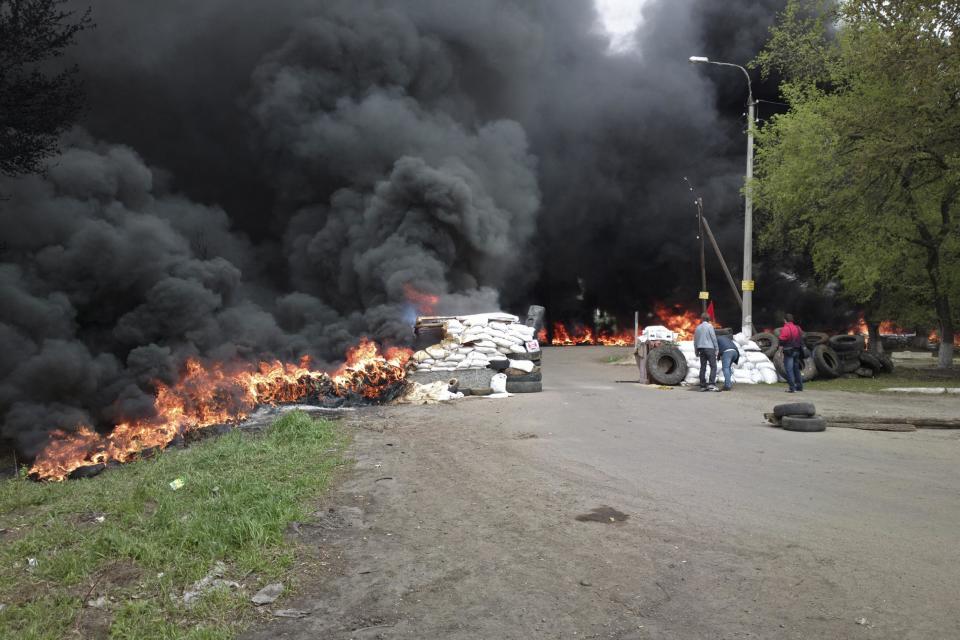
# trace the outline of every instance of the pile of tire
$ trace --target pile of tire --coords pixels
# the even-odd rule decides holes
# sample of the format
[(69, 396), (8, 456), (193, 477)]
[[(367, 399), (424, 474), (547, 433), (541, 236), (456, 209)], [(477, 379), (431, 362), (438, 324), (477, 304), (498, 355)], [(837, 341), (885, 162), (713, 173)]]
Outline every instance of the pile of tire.
[(649, 378), (657, 384), (671, 386), (678, 385), (686, 378), (688, 371), (687, 360), (678, 346), (672, 343), (661, 343), (661, 345), (650, 350), (646, 357), (646, 367)]
[(542, 369), (541, 365), (542, 351), (521, 354), (510, 354), (510, 358), (515, 361), (524, 360), (531, 360), (534, 365), (533, 370), (529, 372), (519, 369), (510, 367), (510, 360), (505, 359), (492, 361), (489, 367), (507, 376), (506, 389), (507, 393), (536, 393), (542, 391)]
[[(804, 343), (811, 353), (811, 357), (806, 360), (802, 372), (804, 381), (808, 381), (818, 377), (824, 379), (832, 379), (845, 376), (873, 377), (881, 373), (892, 373), (895, 365), (887, 354), (876, 354), (866, 351), (864, 337), (859, 335), (837, 335), (832, 337), (825, 333), (817, 332), (808, 332), (803, 335)], [(774, 363), (780, 377), (785, 380), (785, 370), (779, 340), (779, 328), (772, 333), (762, 333), (754, 335), (752, 339)]]
[(826, 423), (823, 417), (816, 414), (815, 406), (811, 403), (805, 402), (778, 404), (774, 408), (775, 419), (779, 421), (779, 426), (785, 430), (799, 432), (820, 432), (826, 430)]

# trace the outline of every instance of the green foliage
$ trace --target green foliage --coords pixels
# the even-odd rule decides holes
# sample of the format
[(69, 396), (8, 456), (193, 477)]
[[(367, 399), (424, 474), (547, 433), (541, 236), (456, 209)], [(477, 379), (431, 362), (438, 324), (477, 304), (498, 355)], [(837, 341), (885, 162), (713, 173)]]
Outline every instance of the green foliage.
[[(340, 460), (343, 440), (329, 422), (317, 421), (296, 411), (279, 419), (261, 437), (235, 432), (181, 451), (166, 451), (155, 459), (133, 463), (88, 480), (43, 484), (21, 479), (0, 482), (0, 527), (7, 530), (0, 553), (0, 603), (7, 605), (0, 613), (0, 637), (60, 638), (94, 610), (82, 608), (84, 596), (96, 582), (92, 597), (108, 595), (113, 602), (108, 622), (111, 638), (227, 638), (250, 621), (249, 591), (279, 577), (292, 562), (292, 552), (284, 542), (284, 532), (290, 521), (306, 519), (305, 501), (321, 493)], [(223, 590), (211, 592), (189, 609), (177, 597), (220, 560), (227, 566), (227, 578), (245, 584), (247, 595)], [(175, 478), (184, 478), (185, 485), (175, 492), (168, 484)], [(36, 567), (29, 567), (28, 558), (36, 558)]]
[(775, 118), (758, 134), (757, 179), (753, 186), (760, 210), (760, 246), (771, 252), (808, 254), (820, 279), (839, 282), (848, 297), (907, 325), (937, 319), (944, 334), (952, 334), (960, 289), (960, 232), (956, 210), (960, 187), (960, 53), (951, 35), (960, 31), (955, 4), (922, 0), (840, 2), (829, 12), (819, 0), (791, 0), (767, 47), (756, 62), (767, 72), (779, 71), (786, 77), (782, 92), (792, 109)]

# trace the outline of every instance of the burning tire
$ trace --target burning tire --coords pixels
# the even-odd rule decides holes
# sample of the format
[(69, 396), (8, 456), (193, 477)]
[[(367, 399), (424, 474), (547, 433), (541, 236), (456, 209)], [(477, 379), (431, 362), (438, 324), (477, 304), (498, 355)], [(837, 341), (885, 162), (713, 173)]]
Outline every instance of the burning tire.
[(781, 425), (784, 430), (799, 432), (823, 432), (826, 428), (826, 421), (820, 416), (795, 416), (787, 415), (782, 418)]
[(830, 346), (821, 344), (813, 349), (813, 360), (818, 373), (821, 377), (829, 379), (836, 378), (841, 374), (840, 360), (836, 352)]
[(828, 334), (820, 332), (806, 332), (803, 336), (803, 340), (807, 347), (812, 351), (817, 345), (826, 344), (829, 342), (829, 338)]
[(894, 362), (890, 356), (886, 354), (881, 354), (877, 357), (882, 366), (882, 371), (885, 373), (893, 373), (895, 368)]
[(542, 391), (542, 382), (520, 382), (507, 379), (506, 390), (509, 393), (534, 393)]
[(879, 372), (883, 370), (883, 365), (877, 356), (868, 352), (859, 353), (859, 361), (864, 368), (868, 368), (875, 372)]
[(864, 350), (865, 344), (864, 336), (859, 335), (839, 335), (829, 338), (829, 345), (838, 353), (851, 352), (859, 352)]
[(795, 403), (787, 403), (776, 405), (773, 413), (778, 418), (782, 418), (787, 416), (798, 417), (808, 417), (815, 416), (816, 412), (814, 404), (807, 402), (797, 402)]
[(776, 353), (780, 345), (778, 337), (772, 333), (758, 333), (751, 338), (761, 349), (768, 358), (772, 359)]
[(659, 346), (649, 352), (646, 358), (646, 365), (649, 376), (655, 383), (663, 385), (678, 385), (686, 378), (688, 367), (685, 357), (679, 349), (673, 346)]

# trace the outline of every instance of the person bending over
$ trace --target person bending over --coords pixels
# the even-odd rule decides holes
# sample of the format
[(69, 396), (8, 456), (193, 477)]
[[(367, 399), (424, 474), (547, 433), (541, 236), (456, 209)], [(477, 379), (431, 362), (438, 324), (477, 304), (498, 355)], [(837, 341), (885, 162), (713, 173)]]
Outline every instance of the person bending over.
[(732, 364), (739, 362), (740, 353), (735, 342), (729, 336), (718, 336), (717, 339), (724, 378), (724, 382), (723, 391), (730, 391), (732, 387)]

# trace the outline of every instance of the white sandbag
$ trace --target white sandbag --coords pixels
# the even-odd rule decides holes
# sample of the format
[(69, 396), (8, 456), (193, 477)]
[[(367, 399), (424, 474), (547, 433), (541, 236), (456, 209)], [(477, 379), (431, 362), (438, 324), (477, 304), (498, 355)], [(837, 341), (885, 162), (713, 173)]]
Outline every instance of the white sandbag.
[(493, 375), (491, 379), (491, 389), (495, 394), (500, 393), (506, 393), (506, 388), (507, 376), (502, 373), (498, 373)]
[(769, 358), (768, 358), (761, 352), (752, 352), (748, 351), (745, 354), (747, 361), (757, 364), (763, 363), (770, 362)]
[(412, 358), (416, 363), (420, 363), (428, 359), (430, 359), (430, 355), (425, 351), (420, 351), (414, 352)]
[(740, 346), (746, 346), (751, 342), (748, 336), (741, 332), (739, 332), (733, 336), (733, 339), (736, 344)]
[(503, 355), (507, 355), (511, 353), (511, 351), (510, 347), (498, 347), (497, 351), (501, 354)]
[(445, 360), (447, 362), (461, 362), (467, 358), (467, 356), (458, 352), (454, 353), (450, 353)]
[(532, 372), (535, 366), (534, 362), (530, 360), (510, 360), (509, 368), (519, 369), (527, 373)]
[(432, 345), (424, 350), (432, 357), (438, 360), (442, 360), (449, 354), (447, 350), (438, 345)]
[(744, 351), (753, 352), (762, 351), (759, 345), (751, 340), (743, 346)]
[(494, 338), (493, 341), (498, 347), (509, 348), (514, 344), (513, 342), (504, 338)]
[(757, 371), (761, 374), (762, 383), (771, 384), (776, 384), (778, 381), (778, 376), (775, 369), (770, 369), (764, 368)]
[(494, 342), (488, 338), (473, 343), (472, 347), (480, 349), (489, 348), (496, 348), (498, 345)]
[(518, 354), (522, 354), (527, 352), (525, 346), (521, 344), (513, 345), (510, 349), (510, 353)]
[(755, 367), (759, 370), (767, 370), (776, 371), (776, 367), (772, 362), (768, 361), (765, 362), (757, 363)]

